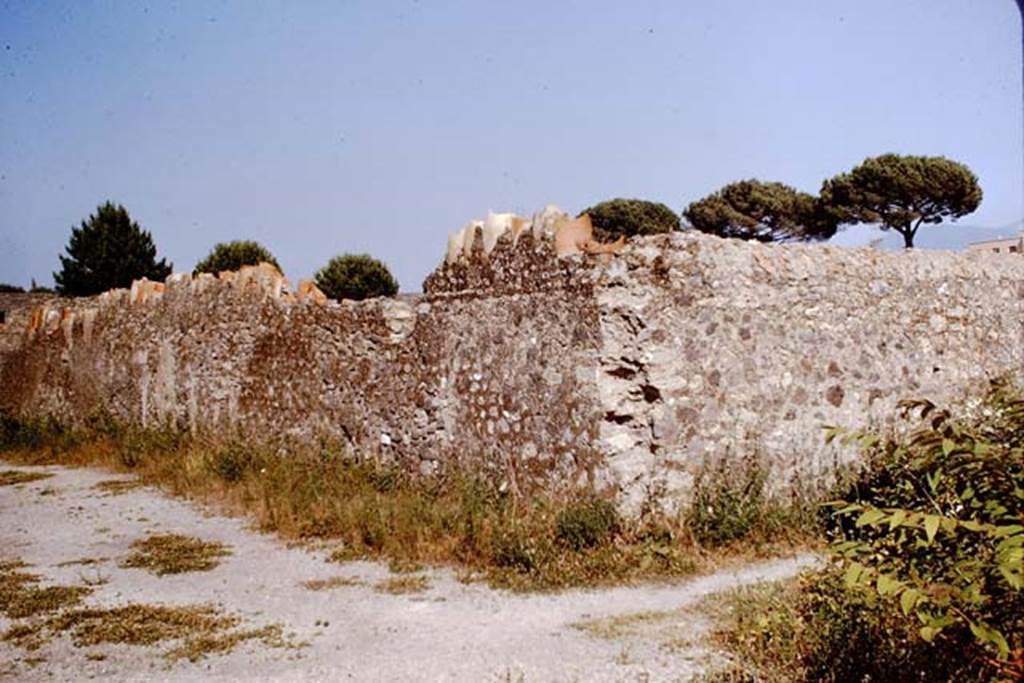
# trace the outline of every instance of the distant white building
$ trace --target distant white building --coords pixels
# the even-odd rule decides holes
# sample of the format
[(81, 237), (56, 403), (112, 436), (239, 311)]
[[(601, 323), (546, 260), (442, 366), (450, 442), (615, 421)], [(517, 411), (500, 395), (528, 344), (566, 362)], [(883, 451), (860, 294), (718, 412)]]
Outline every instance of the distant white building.
[(966, 250), (973, 252), (981, 251), (995, 253), (1011, 253), (1024, 254), (1024, 233), (1014, 237), (997, 239), (974, 242), (967, 245)]

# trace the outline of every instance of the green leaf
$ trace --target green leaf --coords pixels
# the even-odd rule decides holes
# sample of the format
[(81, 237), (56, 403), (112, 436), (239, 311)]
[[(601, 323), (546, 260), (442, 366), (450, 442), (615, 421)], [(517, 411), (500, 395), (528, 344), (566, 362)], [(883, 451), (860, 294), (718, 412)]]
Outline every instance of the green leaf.
[(857, 586), (861, 575), (864, 571), (865, 568), (859, 563), (854, 562), (849, 565), (844, 573), (844, 583), (847, 588), (853, 588)]
[(900, 595), (900, 602), (901, 610), (904, 616), (908, 616), (910, 612), (916, 604), (920, 595), (919, 591), (913, 588), (909, 588)]
[(942, 447), (943, 455), (947, 456), (951, 453), (956, 449), (957, 445), (952, 439), (945, 438), (942, 443)]
[(937, 634), (941, 631), (941, 627), (929, 626), (924, 626), (919, 629), (920, 635), (925, 642), (931, 643)]
[(937, 532), (941, 521), (941, 518), (935, 515), (925, 515), (924, 525), (928, 542), (930, 544), (932, 543)]
[(881, 510), (871, 508), (864, 511), (858, 518), (855, 524), (856, 527), (861, 527), (867, 525), (873, 525), (877, 523), (881, 520), (886, 517), (886, 513)]
[(886, 574), (880, 574), (877, 580), (877, 590), (880, 596), (886, 597), (885, 596), (896, 593), (901, 586), (901, 583), (897, 580)]
[(896, 510), (891, 516), (888, 521), (890, 530), (893, 530), (900, 526), (908, 517), (908, 512), (904, 510)]

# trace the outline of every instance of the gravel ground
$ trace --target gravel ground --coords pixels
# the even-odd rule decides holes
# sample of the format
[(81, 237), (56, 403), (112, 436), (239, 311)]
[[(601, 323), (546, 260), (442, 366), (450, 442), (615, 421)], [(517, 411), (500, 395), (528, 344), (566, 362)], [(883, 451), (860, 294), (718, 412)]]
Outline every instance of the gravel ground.
[[(21, 558), (47, 583), (98, 583), (85, 605), (110, 607), (132, 602), (178, 606), (213, 602), (244, 618), (246, 628), (278, 623), (297, 648), (276, 648), (248, 640), (227, 654), (170, 664), (161, 654), (168, 648), (113, 645), (78, 648), (65, 635), (30, 653), (0, 641), (0, 680), (80, 680), (92, 677), (123, 681), (248, 680), (305, 681), (661, 681), (690, 680), (718, 660), (703, 641), (709, 625), (689, 608), (706, 595), (746, 584), (792, 576), (816, 561), (804, 555), (734, 569), (673, 584), (521, 595), (458, 582), (451, 570), (428, 569), (429, 588), (416, 594), (394, 595), (376, 591), (373, 585), (392, 576), (385, 565), (367, 562), (328, 563), (323, 552), (286, 547), (280, 540), (250, 530), (243, 519), (220, 516), (147, 487), (112, 496), (92, 487), (117, 476), (91, 469), (0, 465), (0, 469), (53, 473), (51, 478), (0, 489), (0, 558)], [(151, 533), (177, 533), (224, 542), (232, 552), (212, 571), (158, 577), (144, 570), (119, 568), (132, 542)], [(340, 576), (357, 578), (361, 584), (314, 592), (302, 582)], [(84, 558), (106, 558), (96, 565), (56, 566)], [(14, 623), (0, 615), (0, 633)]]

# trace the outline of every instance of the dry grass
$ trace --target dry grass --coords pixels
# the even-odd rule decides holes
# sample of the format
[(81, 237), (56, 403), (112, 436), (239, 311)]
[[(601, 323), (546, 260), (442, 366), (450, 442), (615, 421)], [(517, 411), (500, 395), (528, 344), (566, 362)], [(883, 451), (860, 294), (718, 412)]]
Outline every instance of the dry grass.
[(9, 486), (28, 483), (49, 478), (54, 475), (50, 473), (34, 472), (28, 472), (13, 470), (0, 471), (0, 486)]
[(92, 488), (101, 492), (108, 496), (112, 496), (121, 495), (125, 493), (139, 488), (145, 486), (143, 482), (133, 479), (113, 479), (101, 481), (95, 484)]
[(18, 560), (0, 561), (0, 612), (12, 619), (20, 619), (56, 611), (79, 604), (84, 596), (91, 592), (91, 588), (80, 586), (39, 586), (39, 576), (23, 571), (25, 565)]
[(217, 606), (209, 605), (177, 606), (158, 606), (133, 603), (122, 607), (68, 610), (42, 621), (16, 625), (5, 633), (1, 639), (31, 650), (36, 649), (49, 638), (59, 634), (68, 634), (76, 647), (88, 647), (115, 644), (154, 646), (167, 642), (178, 643), (165, 652), (163, 656), (172, 661), (183, 658), (196, 661), (206, 656), (227, 653), (244, 641), (257, 640), (270, 647), (299, 647), (283, 638), (281, 626), (273, 625), (257, 629), (235, 630), (242, 622), (239, 617), (223, 613)]
[(806, 672), (800, 664), (800, 651), (803, 626), (797, 612), (797, 605), (800, 600), (800, 583), (798, 579), (762, 583), (708, 596), (696, 607), (713, 621), (712, 641), (720, 648), (731, 655), (732, 662), (706, 675), (702, 680), (708, 683), (738, 683), (755, 680), (767, 683), (781, 683), (797, 680), (804, 680)]
[[(426, 565), (458, 565), (466, 576), (480, 577), (495, 586), (521, 590), (546, 590), (676, 578), (738, 562), (805, 547), (810, 534), (783, 516), (748, 514), (762, 499), (744, 500), (745, 524), (736, 540), (710, 547), (698, 541), (686, 515), (651, 515), (642, 520), (621, 520), (607, 502), (590, 494), (512, 496), (473, 472), (450, 471), (443, 477), (424, 479), (390, 466), (356, 460), (331, 446), (294, 448), (289, 445), (191, 439), (165, 432), (116, 431), (110, 427), (88, 434), (75, 434), (48, 424), (12, 426), (2, 457), (24, 464), (98, 465), (135, 476), (138, 481), (190, 499), (216, 504), (224, 512), (251, 515), (261, 531), (275, 533), (289, 541), (316, 543), (327, 541), (339, 548), (331, 559), (383, 558), (398, 571), (415, 571)], [(719, 522), (716, 518), (700, 521), (703, 534)]]
[(343, 576), (336, 576), (326, 579), (317, 579), (305, 581), (300, 584), (305, 588), (312, 591), (317, 591), (330, 590), (343, 587), (352, 587), (364, 585), (363, 581), (355, 577)]
[[(272, 625), (254, 629), (237, 629), (243, 621), (237, 616), (226, 614), (214, 605), (168, 606), (132, 604), (111, 608), (84, 608), (79, 606), (82, 599), (92, 589), (78, 586), (38, 586), (38, 577), (25, 571), (26, 565), (18, 560), (2, 560), (0, 564), (0, 613), (17, 622), (0, 635), (0, 640), (31, 652), (43, 646), (54, 636), (68, 634), (76, 648), (116, 644), (151, 646), (170, 641), (173, 647), (164, 653), (169, 660), (185, 658), (195, 661), (209, 655), (229, 652), (244, 641), (257, 640), (270, 647), (298, 647), (302, 645), (286, 640), (280, 626)], [(99, 661), (107, 656), (103, 653), (88, 653), (87, 658)]]
[(119, 565), (125, 568), (141, 568), (149, 570), (159, 576), (189, 572), (213, 570), (219, 563), (219, 558), (231, 553), (222, 543), (206, 541), (198, 538), (174, 534), (158, 534), (137, 541), (132, 544), (134, 552)]
[(645, 611), (576, 623), (571, 626), (593, 637), (606, 640), (617, 640), (637, 635), (653, 626), (660, 625), (666, 621), (680, 616), (680, 612), (664, 611)]
[(374, 589), (378, 592), (394, 595), (403, 595), (419, 593), (425, 591), (430, 587), (430, 583), (427, 577), (420, 575), (402, 575), (388, 578), (374, 585)]

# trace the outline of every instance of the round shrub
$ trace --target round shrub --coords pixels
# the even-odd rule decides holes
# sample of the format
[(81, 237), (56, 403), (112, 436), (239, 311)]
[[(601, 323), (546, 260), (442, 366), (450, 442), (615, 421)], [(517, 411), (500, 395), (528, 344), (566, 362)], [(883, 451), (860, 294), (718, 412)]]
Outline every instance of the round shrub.
[(616, 198), (595, 205), (583, 211), (580, 215), (589, 214), (593, 225), (595, 238), (602, 240), (617, 239), (621, 234), (627, 238), (637, 235), (650, 235), (681, 230), (680, 217), (665, 204), (639, 199)]
[(382, 262), (365, 254), (346, 254), (335, 257), (323, 268), (315, 274), (315, 283), (328, 297), (339, 300), (343, 299), (358, 300), (383, 296), (394, 296), (399, 290), (398, 282)]
[(229, 242), (216, 244), (209, 254), (196, 265), (194, 273), (209, 273), (216, 274), (222, 271), (235, 271), (246, 265), (256, 265), (262, 262), (269, 263), (280, 270), (280, 266), (270, 251), (257, 242), (248, 240), (238, 240)]

